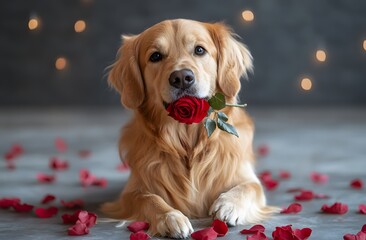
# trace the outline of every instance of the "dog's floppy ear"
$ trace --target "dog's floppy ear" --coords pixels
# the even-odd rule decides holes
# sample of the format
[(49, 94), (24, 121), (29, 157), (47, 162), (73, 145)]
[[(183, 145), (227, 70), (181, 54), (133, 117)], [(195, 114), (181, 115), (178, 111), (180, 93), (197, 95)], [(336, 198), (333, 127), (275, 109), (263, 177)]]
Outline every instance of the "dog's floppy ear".
[(121, 47), (118, 52), (116, 62), (112, 66), (108, 79), (109, 84), (113, 86), (121, 95), (121, 101), (123, 105), (127, 108), (134, 109), (138, 108), (143, 102), (145, 97), (144, 84), (142, 76), (138, 62), (138, 35), (134, 36), (123, 36), (123, 43)]
[(225, 25), (221, 23), (217, 23), (213, 24), (209, 24), (208, 27), (209, 31), (210, 31), (218, 52), (217, 62), (218, 66), (218, 71), (217, 75), (219, 88), (226, 96), (231, 97), (235, 97), (238, 93), (241, 87), (240, 80), (241, 76), (247, 77), (248, 71), (252, 71), (253, 67), (252, 62), (252, 57), (249, 51), (245, 45), (235, 39), (232, 31)]

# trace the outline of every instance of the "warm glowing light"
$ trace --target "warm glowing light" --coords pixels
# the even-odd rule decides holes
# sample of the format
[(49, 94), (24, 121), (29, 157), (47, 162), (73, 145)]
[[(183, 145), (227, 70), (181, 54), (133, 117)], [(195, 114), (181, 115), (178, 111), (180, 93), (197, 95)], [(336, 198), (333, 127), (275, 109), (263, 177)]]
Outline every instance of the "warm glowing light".
[(363, 48), (366, 52), (366, 40), (364, 40), (363, 43)]
[(84, 20), (79, 20), (75, 22), (74, 26), (75, 32), (78, 32), (79, 33), (84, 31), (86, 27), (86, 24)]
[(39, 19), (38, 19), (34, 17), (30, 19), (28, 23), (28, 27), (30, 30), (34, 30), (38, 28), (39, 26)]
[(316, 53), (316, 59), (321, 62), (324, 62), (325, 61), (327, 56), (325, 51), (323, 50), (317, 50)]
[(303, 78), (301, 81), (301, 88), (306, 91), (307, 91), (311, 90), (312, 86), (312, 82), (311, 79), (307, 78)]
[(254, 14), (253, 12), (249, 10), (246, 10), (242, 12), (242, 16), (244, 20), (249, 22), (254, 20)]
[(63, 57), (60, 57), (56, 59), (55, 65), (56, 69), (61, 70), (65, 69), (65, 68), (67, 64), (67, 60)]

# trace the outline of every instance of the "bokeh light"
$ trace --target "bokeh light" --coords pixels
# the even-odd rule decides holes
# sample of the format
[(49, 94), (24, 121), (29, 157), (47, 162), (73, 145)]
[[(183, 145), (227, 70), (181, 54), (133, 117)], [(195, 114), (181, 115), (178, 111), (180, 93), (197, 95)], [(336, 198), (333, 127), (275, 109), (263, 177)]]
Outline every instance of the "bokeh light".
[(323, 50), (317, 50), (316, 53), (316, 59), (320, 62), (324, 62), (326, 60), (327, 56), (325, 51)]
[(74, 27), (75, 32), (78, 32), (79, 33), (84, 31), (86, 27), (86, 24), (84, 20), (79, 20), (75, 22)]
[(34, 30), (38, 28), (40, 23), (40, 21), (37, 17), (34, 17), (30, 18), (28, 23), (28, 27), (30, 30)]
[(246, 10), (242, 12), (242, 16), (245, 21), (249, 22), (254, 20), (254, 13), (250, 10)]
[(67, 65), (67, 61), (66, 58), (62, 57), (60, 57), (56, 59), (55, 66), (57, 70), (61, 70), (65, 69)]
[(306, 91), (308, 91), (312, 89), (312, 80), (306, 77), (302, 79), (300, 84), (302, 89)]

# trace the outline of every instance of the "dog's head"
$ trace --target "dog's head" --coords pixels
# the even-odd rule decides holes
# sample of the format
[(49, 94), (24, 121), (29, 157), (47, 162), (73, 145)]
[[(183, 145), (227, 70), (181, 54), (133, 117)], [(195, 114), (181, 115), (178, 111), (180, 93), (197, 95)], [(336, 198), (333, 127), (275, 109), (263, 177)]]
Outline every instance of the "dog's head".
[(247, 74), (247, 71), (252, 69), (252, 58), (245, 45), (237, 41), (228, 27), (220, 23), (211, 24), (188, 20), (179, 19), (164, 21), (155, 25), (138, 35), (123, 37), (123, 43), (119, 51), (118, 57), (109, 74), (109, 83), (120, 92), (122, 104), (127, 108), (135, 109), (147, 102), (163, 109), (163, 102), (170, 103), (185, 95), (194, 96), (200, 98), (208, 98), (216, 92), (222, 92), (229, 98), (235, 98), (240, 89), (240, 77)]

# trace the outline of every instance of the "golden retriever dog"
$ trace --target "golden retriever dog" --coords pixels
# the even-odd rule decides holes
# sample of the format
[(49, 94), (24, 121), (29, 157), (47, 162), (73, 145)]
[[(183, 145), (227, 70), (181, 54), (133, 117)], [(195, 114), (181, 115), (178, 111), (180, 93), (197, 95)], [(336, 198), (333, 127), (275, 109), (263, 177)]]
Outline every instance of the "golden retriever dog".
[(252, 69), (252, 57), (246, 46), (236, 40), (230, 29), (222, 23), (204, 23), (191, 20), (177, 19), (163, 21), (134, 36), (125, 36), (116, 61), (112, 66), (109, 75), (109, 82), (121, 95), (121, 102), (127, 108), (133, 110), (133, 118), (122, 130), (119, 145), (120, 156), (131, 168), (129, 179), (118, 200), (102, 205), (102, 211), (112, 218), (145, 221), (150, 224), (149, 234), (178, 238), (188, 238), (193, 230), (189, 218), (203, 218), (211, 216), (233, 226), (240, 224), (259, 222), (276, 210), (266, 205), (266, 200), (262, 186), (253, 169), (254, 157), (252, 146), (253, 132), (253, 124), (249, 116), (241, 108), (227, 107), (223, 109), (229, 118), (228, 122), (236, 127), (239, 137), (217, 130), (208, 138), (205, 128), (203, 123), (191, 124), (180, 123), (169, 116), (163, 102), (170, 103), (185, 95), (208, 99), (217, 92), (224, 93), (227, 103), (233, 104), (237, 103), (237, 95), (241, 87), (240, 78)]

